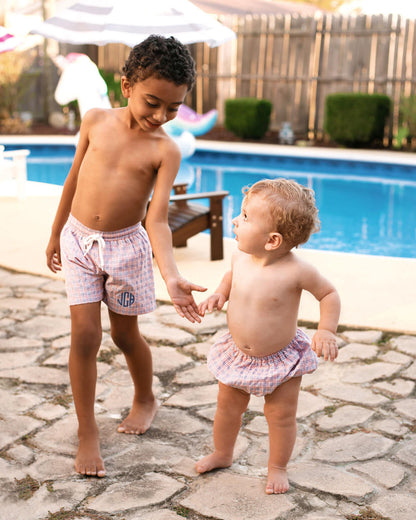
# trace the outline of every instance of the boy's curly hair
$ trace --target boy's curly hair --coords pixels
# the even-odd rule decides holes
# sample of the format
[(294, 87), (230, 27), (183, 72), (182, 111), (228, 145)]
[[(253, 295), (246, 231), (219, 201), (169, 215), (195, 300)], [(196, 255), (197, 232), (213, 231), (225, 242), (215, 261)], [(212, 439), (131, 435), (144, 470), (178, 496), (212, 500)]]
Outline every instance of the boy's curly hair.
[(187, 85), (189, 92), (195, 83), (195, 63), (187, 48), (183, 44), (173, 37), (166, 38), (158, 35), (151, 35), (132, 49), (128, 57), (122, 70), (122, 74), (125, 75), (131, 84), (141, 81), (153, 76), (173, 82), (176, 86)]
[(243, 192), (248, 199), (253, 195), (259, 195), (264, 199), (268, 206), (270, 213), (270, 218), (276, 231), (280, 233), (285, 241), (291, 248), (307, 242), (312, 233), (319, 231), (320, 227), (320, 221), (318, 217), (318, 209), (316, 209), (314, 191), (301, 185), (295, 181), (281, 178), (277, 179), (267, 179), (256, 182), (253, 186), (249, 187), (243, 188)]

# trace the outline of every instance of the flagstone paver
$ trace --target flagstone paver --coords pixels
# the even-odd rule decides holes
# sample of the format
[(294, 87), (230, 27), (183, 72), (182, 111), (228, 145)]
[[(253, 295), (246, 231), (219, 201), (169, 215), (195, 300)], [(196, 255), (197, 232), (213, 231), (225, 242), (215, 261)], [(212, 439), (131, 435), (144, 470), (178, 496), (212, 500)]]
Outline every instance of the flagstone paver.
[(336, 432), (348, 427), (355, 426), (366, 422), (369, 418), (373, 416), (374, 412), (365, 408), (350, 405), (346, 405), (339, 408), (329, 415), (318, 417), (317, 424), (318, 429), (330, 432)]
[(414, 520), (416, 508), (416, 497), (403, 493), (391, 493), (387, 494), (384, 494), (378, 497), (373, 505), (372, 509), (377, 513), (389, 518), (392, 520)]
[(371, 479), (387, 488), (392, 488), (399, 484), (402, 481), (406, 474), (405, 469), (397, 464), (389, 461), (379, 460), (378, 460), (352, 465), (351, 468), (359, 473), (369, 476)]
[(225, 330), (226, 320), (224, 312), (210, 314), (201, 324), (190, 324), (178, 316), (171, 305), (161, 302), (154, 313), (139, 318), (139, 327), (149, 342), (154, 360), (154, 389), (161, 406), (152, 426), (143, 437), (117, 434), (117, 425), (127, 413), (133, 396), (133, 389), (124, 358), (114, 345), (109, 334), (109, 321), (104, 305), (102, 310), (103, 330), (102, 348), (99, 354), (96, 411), (107, 475), (105, 479), (87, 478), (74, 474), (73, 461), (77, 444), (77, 423), (70, 390), (67, 364), (70, 341), (70, 323), (63, 281), (0, 270), (0, 520), (45, 520), (63, 518), (78, 520), (173, 520), (186, 517), (190, 520), (300, 520), (345, 520), (349, 517), (360, 518), (361, 512), (367, 508), (390, 520), (414, 520), (416, 483), (416, 396), (416, 337), (408, 334), (387, 335), (378, 330), (346, 330), (338, 335), (339, 359), (333, 364), (320, 361), (317, 372), (303, 378), (297, 415), (298, 429), (296, 443), (289, 469), (291, 487), (287, 495), (265, 496), (268, 450), (267, 423), (263, 414), (263, 399), (252, 397), (236, 445), (234, 461), (230, 468), (201, 476), (195, 471), (194, 462), (212, 449), (212, 424), (217, 394), (217, 384), (206, 367), (206, 356), (211, 343)]
[(394, 441), (376, 433), (370, 433), (359, 432), (348, 435), (340, 435), (326, 440), (319, 443), (317, 448), (314, 454), (314, 458), (329, 462), (343, 462), (360, 460), (364, 460), (385, 456), (394, 444)]

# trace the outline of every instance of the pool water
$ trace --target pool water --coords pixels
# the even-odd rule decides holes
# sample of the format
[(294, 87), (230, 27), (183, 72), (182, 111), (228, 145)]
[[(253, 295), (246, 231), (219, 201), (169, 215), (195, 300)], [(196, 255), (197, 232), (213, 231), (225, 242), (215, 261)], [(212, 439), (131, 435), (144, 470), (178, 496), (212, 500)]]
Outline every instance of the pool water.
[[(321, 231), (313, 235), (303, 247), (313, 249), (386, 256), (416, 258), (416, 166), (362, 161), (272, 156), (238, 153), (197, 150), (193, 156), (182, 163), (177, 179), (188, 182), (188, 193), (221, 190), (227, 190), (230, 194), (224, 201), (224, 236), (233, 237), (231, 220), (239, 213), (243, 196), (241, 190), (243, 186), (250, 185), (263, 178), (285, 177), (293, 179), (314, 190), (321, 223)], [(62, 185), (71, 165), (75, 148), (71, 146), (42, 146), (30, 146), (31, 154), (28, 158), (28, 180)]]

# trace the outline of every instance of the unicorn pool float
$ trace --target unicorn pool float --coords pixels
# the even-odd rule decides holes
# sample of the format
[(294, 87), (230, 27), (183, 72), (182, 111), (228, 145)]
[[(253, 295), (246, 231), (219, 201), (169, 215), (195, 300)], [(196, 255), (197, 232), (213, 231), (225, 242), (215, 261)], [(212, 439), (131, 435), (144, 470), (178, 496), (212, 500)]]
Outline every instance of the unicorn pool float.
[[(54, 62), (61, 73), (54, 95), (56, 102), (61, 105), (65, 105), (72, 101), (77, 100), (81, 118), (82, 119), (87, 111), (92, 108), (112, 108), (108, 95), (107, 86), (96, 65), (87, 55), (79, 53), (70, 53), (66, 57), (61, 55), (55, 57)], [(180, 147), (182, 159), (192, 156), (195, 150), (195, 136), (203, 135), (213, 128), (217, 120), (218, 112), (214, 109), (204, 114), (198, 114), (186, 105), (181, 105), (176, 118), (165, 124), (164, 128)]]

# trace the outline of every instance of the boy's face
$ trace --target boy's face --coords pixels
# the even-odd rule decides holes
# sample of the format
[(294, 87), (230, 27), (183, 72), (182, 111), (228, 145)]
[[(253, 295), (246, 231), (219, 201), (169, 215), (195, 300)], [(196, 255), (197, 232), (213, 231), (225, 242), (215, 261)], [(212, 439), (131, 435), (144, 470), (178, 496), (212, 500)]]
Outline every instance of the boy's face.
[(233, 219), (234, 228), (233, 231), (236, 236), (239, 249), (249, 254), (253, 254), (260, 253), (265, 251), (265, 246), (271, 234), (275, 231), (272, 226), (267, 204), (263, 197), (256, 195), (251, 195), (243, 199), (240, 215)]
[(183, 85), (177, 86), (172, 82), (152, 76), (142, 81), (138, 81), (132, 86), (124, 75), (121, 80), (121, 86), (124, 97), (128, 98), (128, 105), (131, 113), (141, 130), (148, 132), (152, 132), (158, 129), (162, 125), (176, 116), (180, 105), (183, 103), (187, 92), (187, 86)]

